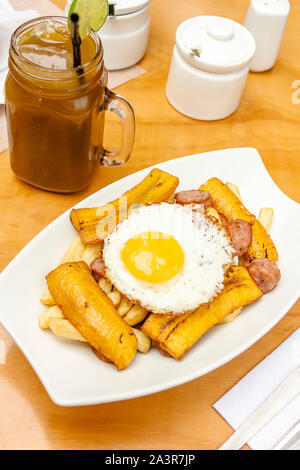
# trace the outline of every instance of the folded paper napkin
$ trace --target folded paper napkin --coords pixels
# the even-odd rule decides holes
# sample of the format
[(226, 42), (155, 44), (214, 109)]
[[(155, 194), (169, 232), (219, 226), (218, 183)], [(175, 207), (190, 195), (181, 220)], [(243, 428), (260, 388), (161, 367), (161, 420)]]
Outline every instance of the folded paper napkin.
[[(4, 109), (4, 95), (3, 90), (6, 77), (8, 70), (7, 65), (10, 37), (13, 32), (19, 25), (32, 18), (40, 16), (51, 15), (65, 15), (62, 11), (49, 0), (0, 0), (0, 152), (7, 148), (7, 134)], [(109, 72), (108, 83), (108, 88), (114, 88), (144, 73), (144, 69), (136, 65), (119, 71), (113, 71)]]
[[(257, 408), (280, 384), (300, 363), (300, 327), (285, 341), (242, 379), (227, 393), (214, 404), (214, 408), (219, 412), (233, 429), (236, 430)], [(278, 441), (300, 418), (300, 389), (299, 394), (282, 410), (254, 436), (249, 440), (248, 445), (255, 450), (271, 450)]]

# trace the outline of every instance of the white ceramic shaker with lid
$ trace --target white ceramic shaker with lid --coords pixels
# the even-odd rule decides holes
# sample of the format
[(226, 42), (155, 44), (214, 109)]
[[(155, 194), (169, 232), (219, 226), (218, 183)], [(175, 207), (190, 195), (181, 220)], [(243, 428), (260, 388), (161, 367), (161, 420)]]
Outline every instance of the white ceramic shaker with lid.
[(124, 69), (137, 63), (143, 57), (146, 52), (149, 34), (150, 22), (150, 13), (149, 11), (151, 0), (110, 0), (110, 13), (105, 23), (99, 32), (100, 37), (103, 44), (104, 52), (104, 62), (108, 70), (113, 70)]
[(262, 72), (271, 69), (276, 62), (290, 9), (290, 5), (289, 0), (251, 0), (245, 20), (244, 25), (254, 36), (256, 44), (256, 50), (250, 65), (250, 70), (254, 72)]
[(170, 103), (180, 112), (190, 117), (201, 120), (215, 120), (225, 118), (234, 112), (239, 105), (249, 70), (249, 65), (255, 51), (255, 41), (251, 33), (244, 27), (231, 19), (213, 16), (199, 16), (187, 20), (178, 27), (176, 34), (176, 40), (166, 88), (166, 95)]

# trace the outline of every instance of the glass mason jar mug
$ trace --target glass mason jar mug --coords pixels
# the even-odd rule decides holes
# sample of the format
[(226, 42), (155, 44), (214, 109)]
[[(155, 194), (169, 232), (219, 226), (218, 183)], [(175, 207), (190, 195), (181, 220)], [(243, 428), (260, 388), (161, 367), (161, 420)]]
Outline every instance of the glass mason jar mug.
[[(29, 21), (18, 28), (12, 36), (9, 57), (9, 72), (5, 84), (6, 110), (11, 168), (18, 178), (30, 184), (46, 190), (68, 193), (81, 190), (88, 185), (92, 177), (98, 160), (104, 165), (119, 165), (125, 163), (131, 154), (134, 142), (135, 123), (133, 109), (126, 100), (107, 89), (107, 73), (103, 60), (103, 49), (98, 35), (91, 31), (81, 44), (82, 66), (73, 69), (72, 46), (66, 17), (43, 17)], [(121, 150), (109, 151), (103, 147), (104, 113), (107, 110), (114, 112), (121, 118), (123, 125)]]

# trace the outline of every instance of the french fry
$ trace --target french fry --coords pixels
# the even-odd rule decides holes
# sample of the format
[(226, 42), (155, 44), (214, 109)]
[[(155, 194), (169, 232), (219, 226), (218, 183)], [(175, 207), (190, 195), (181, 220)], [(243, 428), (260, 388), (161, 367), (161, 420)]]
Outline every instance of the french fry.
[(113, 286), (113, 290), (107, 294), (110, 299), (111, 299), (114, 306), (117, 307), (119, 306), (121, 299), (121, 293), (114, 287)]
[(217, 211), (225, 216), (229, 222), (235, 219), (242, 219), (252, 224), (252, 242), (248, 250), (247, 255), (249, 259), (263, 258), (267, 258), (273, 261), (278, 261), (278, 256), (277, 251), (275, 246), (262, 224), (256, 219), (254, 215), (249, 212), (234, 193), (224, 184), (217, 178), (212, 178), (199, 188), (209, 192), (213, 200), (213, 204)]
[(138, 344), (138, 351), (144, 354), (148, 353), (151, 348), (151, 339), (144, 333), (138, 329), (134, 328), (132, 328), (137, 338)]
[(259, 221), (268, 233), (270, 232), (270, 230), (272, 222), (274, 212), (272, 208), (264, 208), (266, 207), (262, 208), (261, 207), (258, 219)]
[(81, 259), (75, 261), (85, 261), (90, 267), (90, 265), (99, 255), (103, 245), (102, 243), (97, 243), (99, 244), (91, 245), (87, 245), (85, 248), (82, 256)]
[(193, 312), (178, 316), (170, 316), (151, 314), (144, 323), (141, 328), (158, 346), (176, 359), (180, 359), (203, 334), (213, 326), (222, 321), (225, 317), (243, 306), (248, 304), (261, 297), (262, 293), (250, 276), (246, 268), (240, 266), (236, 266), (229, 269), (224, 280), (224, 288), (223, 292), (208, 304), (203, 304)]
[(64, 264), (64, 263), (80, 261), (82, 258), (85, 248), (85, 247), (81, 241), (80, 237), (77, 234), (76, 236), (69, 246), (60, 262), (60, 264)]
[[(68, 262), (79, 261), (81, 260), (84, 252), (85, 248), (81, 241), (80, 237), (77, 234), (67, 249), (62, 259), (59, 264), (63, 264)], [(48, 287), (46, 287), (41, 297), (40, 302), (45, 305), (54, 306), (55, 303), (49, 290)]]
[(64, 318), (64, 316), (61, 310), (55, 305), (53, 306), (48, 308), (40, 315), (39, 320), (39, 327), (42, 329), (48, 329), (49, 327), (49, 320), (52, 318), (60, 318), (60, 319)]
[(98, 284), (99, 286), (107, 295), (112, 292), (112, 284), (110, 280), (106, 278), (102, 277), (100, 277)]
[(136, 304), (130, 308), (130, 309), (127, 314), (123, 317), (125, 321), (128, 325), (132, 326), (136, 325), (145, 319), (148, 313), (146, 309)]
[(122, 297), (122, 298), (117, 310), (120, 316), (124, 317), (129, 311), (134, 304), (132, 304), (134, 303), (125, 297)]
[(57, 318), (51, 317), (49, 320), (49, 327), (53, 333), (57, 336), (68, 339), (75, 340), (83, 342), (87, 342), (85, 338), (82, 337), (82, 336), (67, 319), (63, 318)]
[(225, 317), (224, 318), (220, 323), (220, 324), (224, 324), (229, 323), (235, 319), (241, 312), (243, 307), (241, 307), (237, 309), (230, 314)]
[(242, 201), (242, 200), (239, 188), (238, 186), (230, 182), (227, 182), (225, 183), (228, 188), (233, 192), (240, 201)]
[(40, 302), (44, 305), (51, 306), (55, 306), (55, 302), (47, 286), (44, 290), (40, 299)]
[(104, 206), (100, 207), (81, 209), (73, 209), (70, 216), (71, 222), (79, 234), (84, 244), (94, 244), (104, 239), (107, 234), (111, 232), (120, 221), (127, 217), (127, 211), (132, 205), (139, 204), (159, 203), (168, 199), (174, 192), (179, 182), (178, 178), (158, 169), (153, 169), (147, 177), (136, 186), (127, 191), (122, 197)]
[[(119, 315), (112, 302), (107, 296), (99, 287), (94, 279), (88, 266), (85, 262), (72, 262), (63, 264), (48, 274), (47, 279), (49, 289), (57, 305), (59, 305), (64, 315), (74, 327), (87, 341), (92, 346), (103, 354), (115, 364), (119, 370), (126, 368), (132, 360), (136, 353), (137, 349), (137, 340), (131, 328)], [(49, 324), (51, 327), (51, 320)]]

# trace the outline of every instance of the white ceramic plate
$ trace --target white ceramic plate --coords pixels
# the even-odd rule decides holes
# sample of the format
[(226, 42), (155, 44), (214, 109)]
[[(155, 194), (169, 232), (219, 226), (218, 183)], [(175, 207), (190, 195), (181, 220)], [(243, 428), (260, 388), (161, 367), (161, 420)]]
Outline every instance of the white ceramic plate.
[[(1, 310), (0, 321), (27, 357), (54, 402), (64, 406), (86, 405), (126, 399), (153, 393), (190, 381), (219, 367), (247, 349), (267, 332), (280, 320), (296, 301), (300, 293), (299, 278), (300, 252), (300, 206), (281, 192), (271, 179), (256, 150), (249, 148), (239, 148), (206, 153), (177, 159), (155, 166), (180, 177), (180, 189), (196, 188), (212, 176), (237, 184), (240, 188), (243, 200), (247, 208), (257, 215), (261, 206), (273, 207), (276, 212), (270, 233), (279, 251), (279, 264), (282, 274), (282, 280), (276, 289), (243, 310), (242, 314), (232, 323), (215, 327), (202, 337), (180, 362), (161, 356), (155, 348), (146, 355), (138, 354), (127, 370), (118, 372), (114, 366), (98, 360), (87, 345), (57, 338), (49, 331), (41, 331), (38, 326), (38, 318), (44, 307), (38, 302), (45, 285), (44, 277), (51, 269), (55, 268), (74, 236), (74, 230), (69, 221), (69, 211), (58, 218), (29, 243), (1, 274), (0, 285)], [(115, 198), (142, 180), (150, 172), (148, 168), (116, 182), (92, 195), (80, 203), (78, 207), (101, 205)]]

